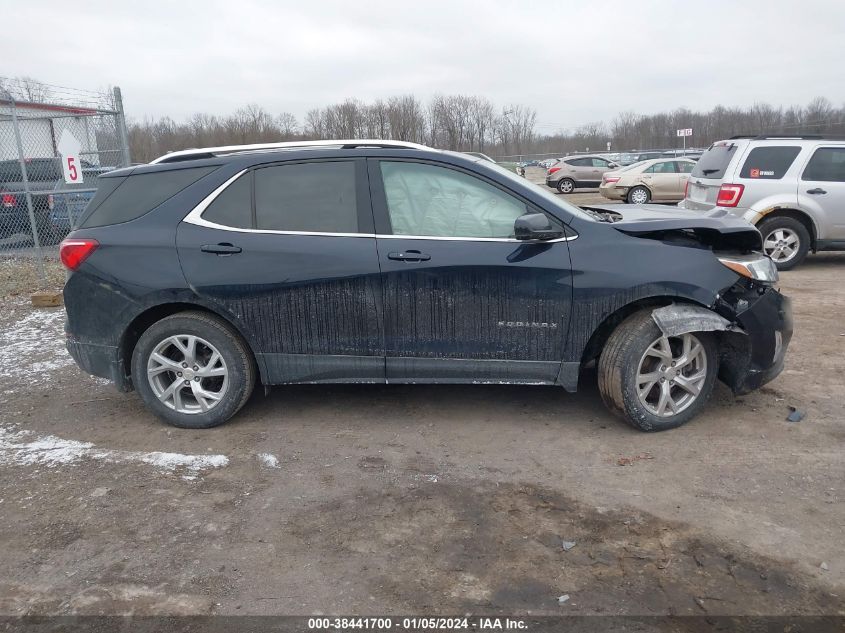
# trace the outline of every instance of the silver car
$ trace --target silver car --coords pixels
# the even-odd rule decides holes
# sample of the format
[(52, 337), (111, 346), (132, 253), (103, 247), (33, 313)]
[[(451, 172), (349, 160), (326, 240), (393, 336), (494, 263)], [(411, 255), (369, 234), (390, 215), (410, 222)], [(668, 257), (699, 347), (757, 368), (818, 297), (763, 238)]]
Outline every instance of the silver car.
[(546, 185), (565, 194), (571, 193), (577, 188), (598, 188), (605, 172), (619, 168), (619, 164), (599, 155), (576, 155), (563, 158), (547, 170)]
[(764, 237), (764, 250), (782, 271), (793, 268), (804, 260), (809, 251), (845, 250), (845, 141), (803, 136), (805, 137), (736, 137), (714, 143), (702, 156), (691, 173), (685, 197), (679, 206), (686, 209), (707, 211), (717, 207), (722, 207), (756, 225)]

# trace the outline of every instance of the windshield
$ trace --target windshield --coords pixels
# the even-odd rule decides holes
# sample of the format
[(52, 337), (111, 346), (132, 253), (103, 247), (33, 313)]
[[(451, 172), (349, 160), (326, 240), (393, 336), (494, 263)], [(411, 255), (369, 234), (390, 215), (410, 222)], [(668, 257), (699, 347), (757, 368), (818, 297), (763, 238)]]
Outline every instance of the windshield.
[[(536, 186), (536, 192), (550, 202), (554, 208), (555, 207), (567, 212), (572, 215), (592, 221), (597, 221), (598, 219), (595, 214), (588, 213), (582, 209), (576, 206), (562, 200), (557, 196), (541, 187)], [(530, 182), (523, 178), (495, 163), (488, 163), (484, 161), (479, 161), (479, 165), (496, 170), (499, 174), (507, 177), (507, 179), (518, 185), (523, 185)]]

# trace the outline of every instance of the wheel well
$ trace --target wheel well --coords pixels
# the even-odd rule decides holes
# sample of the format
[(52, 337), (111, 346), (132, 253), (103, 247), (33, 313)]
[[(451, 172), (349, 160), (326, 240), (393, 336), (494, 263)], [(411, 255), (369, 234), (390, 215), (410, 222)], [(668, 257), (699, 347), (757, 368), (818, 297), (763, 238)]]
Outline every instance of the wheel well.
[(817, 234), (815, 225), (812, 219), (805, 213), (801, 211), (793, 209), (786, 209), (780, 208), (772, 211), (762, 216), (755, 226), (759, 226), (762, 222), (771, 218), (784, 217), (792, 218), (802, 223), (809, 233), (811, 240), (810, 248), (815, 251), (816, 246)]
[[(593, 333), (584, 349), (581, 360), (582, 367), (599, 356), (613, 331), (626, 319), (633, 314), (647, 308), (653, 308), (662, 307), (678, 301), (679, 297), (661, 296), (640, 299), (618, 309), (605, 318)], [(688, 303), (695, 303), (690, 301), (681, 300)]]
[[(131, 358), (137, 343), (143, 333), (155, 323), (171, 315), (186, 311), (203, 312), (220, 318), (225, 322), (246, 341), (246, 339), (235, 324), (231, 320), (220, 314), (203, 306), (187, 303), (170, 303), (153, 306), (135, 317), (124, 332), (120, 347), (120, 357), (124, 367), (124, 371), (127, 376), (131, 376)], [(254, 351), (247, 341), (246, 346), (255, 361)]]

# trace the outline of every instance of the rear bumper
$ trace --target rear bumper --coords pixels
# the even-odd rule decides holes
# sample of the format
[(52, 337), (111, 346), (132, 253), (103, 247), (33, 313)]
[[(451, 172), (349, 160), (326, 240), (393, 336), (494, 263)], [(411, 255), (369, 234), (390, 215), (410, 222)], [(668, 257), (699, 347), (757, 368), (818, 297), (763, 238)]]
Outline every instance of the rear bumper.
[(745, 288), (738, 284), (724, 294), (717, 307), (717, 312), (738, 324), (746, 334), (730, 334), (725, 337), (721, 357), (720, 378), (737, 394), (744, 394), (759, 388), (777, 377), (783, 369), (786, 354), (793, 332), (791, 301), (772, 288)]
[(547, 186), (551, 188), (556, 189), (558, 184), (559, 180), (554, 180), (547, 178), (545, 182), (546, 186)]
[(79, 342), (68, 335), (66, 346), (70, 355), (80, 368), (91, 375), (111, 380), (120, 391), (132, 391), (132, 385), (124, 370), (124, 364), (121, 357), (119, 348), (114, 346), (100, 345)]
[(599, 187), (599, 193), (604, 197), (613, 200), (623, 200), (627, 193), (628, 188), (624, 187), (606, 186), (604, 185)]

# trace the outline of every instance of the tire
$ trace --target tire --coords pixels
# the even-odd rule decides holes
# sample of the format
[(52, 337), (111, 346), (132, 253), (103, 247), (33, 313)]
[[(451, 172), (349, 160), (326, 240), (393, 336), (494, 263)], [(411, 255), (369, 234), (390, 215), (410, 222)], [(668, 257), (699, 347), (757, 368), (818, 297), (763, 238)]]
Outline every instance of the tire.
[[(797, 219), (790, 217), (776, 217), (765, 219), (756, 226), (763, 237), (763, 251), (771, 257), (779, 270), (783, 271), (791, 269), (803, 262), (807, 255), (810, 247), (811, 238), (806, 226)], [(781, 249), (792, 247), (789, 252)]]
[[(166, 422), (177, 427), (196, 429), (214, 427), (227, 421), (241, 409), (252, 393), (256, 379), (256, 370), (253, 358), (244, 340), (222, 319), (204, 312), (182, 312), (165, 318), (152, 325), (140, 336), (132, 355), (132, 374), (134, 386), (149, 409)], [(190, 337), (195, 337), (194, 353), (188, 354), (182, 348), (191, 349)], [(185, 363), (192, 359), (194, 364)]]
[(557, 185), (557, 189), (559, 193), (564, 194), (568, 194), (573, 192), (575, 188), (575, 183), (572, 179), (568, 178), (562, 178)]
[(640, 186), (636, 186), (629, 190), (627, 194), (627, 204), (645, 204), (651, 201), (651, 193), (646, 187)]
[[(690, 348), (694, 354), (689, 364), (675, 368), (670, 362), (645, 353), (653, 346), (659, 346), (665, 337), (652, 318), (650, 310), (644, 310), (629, 317), (614, 330), (604, 348), (598, 362), (598, 385), (602, 399), (609, 410), (635, 428), (647, 432), (662, 431), (681, 426), (693, 418), (704, 407), (712, 392), (718, 371), (717, 341), (712, 333), (698, 332), (667, 338), (672, 356), (682, 356), (684, 341), (691, 341)], [(677, 411), (670, 411), (667, 405), (662, 416), (655, 411), (663, 401), (661, 395), (664, 389), (668, 390)], [(656, 381), (642, 384), (651, 384), (643, 401), (639, 392), (639, 374), (654, 376)], [(688, 390), (678, 386), (678, 377), (684, 378), (690, 387), (698, 390), (696, 397)], [(669, 376), (659, 380), (661, 366), (669, 370)], [(700, 350), (694, 345), (696, 341), (701, 345)], [(704, 377), (696, 377), (702, 371)]]

